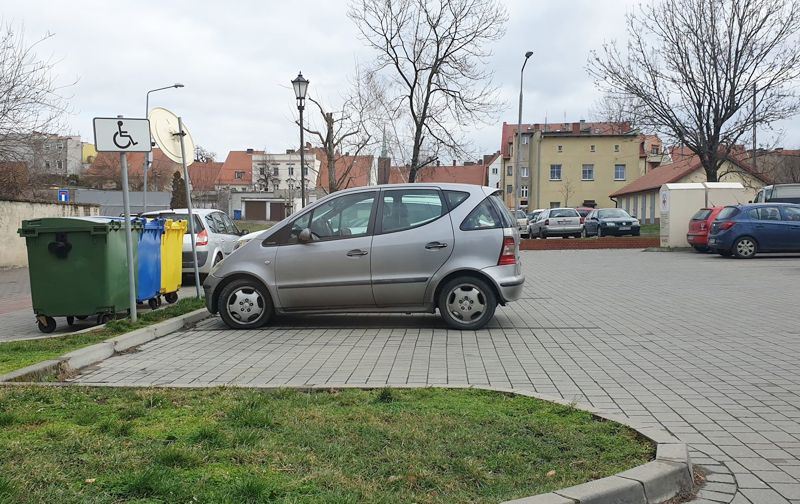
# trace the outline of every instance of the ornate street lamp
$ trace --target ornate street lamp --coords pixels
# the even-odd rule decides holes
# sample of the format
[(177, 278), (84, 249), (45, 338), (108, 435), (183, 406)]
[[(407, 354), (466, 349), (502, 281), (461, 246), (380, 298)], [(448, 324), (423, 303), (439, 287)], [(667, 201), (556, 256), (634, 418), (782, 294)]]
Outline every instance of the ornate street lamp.
[(301, 208), (305, 206), (306, 202), (305, 191), (305, 161), (304, 150), (305, 146), (304, 141), (303, 113), (306, 95), (309, 81), (303, 77), (301, 71), (296, 78), (291, 81), (294, 89), (299, 113), (300, 137), (300, 163), (301, 169), (300, 178), (301, 200)]

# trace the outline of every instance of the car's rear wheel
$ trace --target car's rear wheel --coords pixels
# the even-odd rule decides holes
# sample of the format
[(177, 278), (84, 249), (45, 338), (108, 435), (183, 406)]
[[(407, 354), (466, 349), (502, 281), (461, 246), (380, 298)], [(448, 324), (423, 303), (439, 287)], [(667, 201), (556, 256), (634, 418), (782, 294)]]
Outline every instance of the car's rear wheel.
[(222, 319), (231, 329), (255, 329), (265, 324), (271, 319), (273, 312), (273, 305), (269, 294), (264, 286), (255, 279), (243, 278), (234, 281), (224, 287), (219, 296), (219, 311)]
[(733, 250), (735, 257), (743, 259), (749, 259), (755, 256), (757, 252), (757, 243), (753, 238), (747, 237), (740, 238), (734, 243)]
[(438, 305), (441, 316), (450, 328), (462, 330), (476, 330), (485, 326), (493, 317), (497, 304), (497, 300), (493, 289), (483, 280), (469, 276), (453, 278), (444, 285), (439, 296)]
[(539, 238), (542, 239), (546, 239), (547, 236), (545, 231), (544, 228), (540, 228), (539, 231)]

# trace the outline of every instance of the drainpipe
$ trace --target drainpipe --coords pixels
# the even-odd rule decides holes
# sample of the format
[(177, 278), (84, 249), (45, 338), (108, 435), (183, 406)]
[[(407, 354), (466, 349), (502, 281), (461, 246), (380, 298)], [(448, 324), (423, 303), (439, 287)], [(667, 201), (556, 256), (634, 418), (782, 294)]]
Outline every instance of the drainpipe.
[(609, 196), (609, 199), (614, 202), (615, 206), (615, 208), (619, 208), (619, 202), (613, 197)]

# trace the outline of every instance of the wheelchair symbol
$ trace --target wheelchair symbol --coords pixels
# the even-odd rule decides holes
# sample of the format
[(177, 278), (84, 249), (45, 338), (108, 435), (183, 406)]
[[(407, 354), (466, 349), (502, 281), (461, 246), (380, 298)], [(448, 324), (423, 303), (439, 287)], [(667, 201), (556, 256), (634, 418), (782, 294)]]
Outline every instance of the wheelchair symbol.
[[(130, 147), (138, 144), (138, 142), (134, 141), (127, 131), (122, 131), (123, 121), (119, 120), (121, 121), (117, 121), (118, 128), (118, 132), (115, 133), (113, 137), (113, 142), (118, 148), (122, 149), (126, 149)], [(121, 144), (119, 139), (126, 139), (127, 143)]]

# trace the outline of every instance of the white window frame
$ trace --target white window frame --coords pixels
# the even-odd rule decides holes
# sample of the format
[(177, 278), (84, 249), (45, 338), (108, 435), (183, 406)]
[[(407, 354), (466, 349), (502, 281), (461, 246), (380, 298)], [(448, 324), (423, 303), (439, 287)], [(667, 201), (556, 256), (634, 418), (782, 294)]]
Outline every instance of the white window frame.
[(614, 152), (619, 152), (620, 150), (620, 146), (619, 144), (615, 144), (614, 147)]
[(529, 168), (524, 166), (520, 167), (520, 177), (529, 177)]
[(557, 152), (559, 153), (563, 153), (563, 145), (558, 145), (557, 148)]
[(521, 185), (520, 188), (520, 197), (525, 198), (527, 198), (529, 189), (528, 190), (528, 185)]
[(596, 145), (592, 144), (590, 146), (590, 152), (596, 152)]
[[(626, 181), (627, 169), (625, 164), (618, 163), (614, 165), (614, 180), (617, 181)], [(617, 168), (621, 166), (623, 174), (622, 172), (623, 177), (619, 179), (617, 172)]]
[[(594, 164), (583, 164), (581, 168), (581, 180), (584, 181), (593, 181), (594, 179)], [(590, 177), (586, 177), (586, 171), (588, 167), (591, 171), (591, 175)]]
[[(551, 164), (550, 167), (550, 176), (549, 180), (554, 181), (560, 181), (562, 180), (563, 172), (563, 166), (560, 164)], [(557, 166), (558, 174), (558, 178), (553, 178), (553, 171)]]

